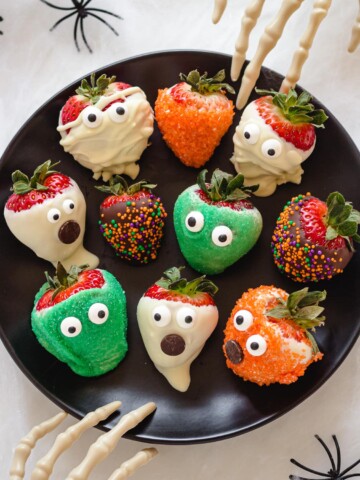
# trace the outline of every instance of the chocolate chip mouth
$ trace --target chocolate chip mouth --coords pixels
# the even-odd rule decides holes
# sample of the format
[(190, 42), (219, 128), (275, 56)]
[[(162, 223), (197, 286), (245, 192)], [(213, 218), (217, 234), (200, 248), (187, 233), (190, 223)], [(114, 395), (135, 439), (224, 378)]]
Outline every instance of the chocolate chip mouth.
[(225, 351), (228, 358), (232, 363), (237, 364), (241, 363), (242, 362), (244, 358), (244, 354), (241, 346), (234, 340), (230, 340), (226, 342), (225, 347)]
[(163, 352), (164, 353), (170, 356), (177, 356), (181, 354), (185, 349), (185, 342), (183, 338), (179, 335), (175, 334), (167, 334), (162, 340), (160, 345)]
[(70, 220), (61, 225), (61, 226), (58, 232), (58, 237), (61, 242), (65, 244), (70, 244), (76, 241), (80, 234), (81, 230), (80, 226), (77, 222), (73, 220)]

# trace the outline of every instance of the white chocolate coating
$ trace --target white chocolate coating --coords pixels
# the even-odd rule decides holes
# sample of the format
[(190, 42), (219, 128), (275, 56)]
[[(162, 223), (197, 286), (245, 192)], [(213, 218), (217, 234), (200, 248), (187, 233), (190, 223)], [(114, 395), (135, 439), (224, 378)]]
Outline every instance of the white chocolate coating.
[(307, 364), (313, 356), (313, 352), (311, 347), (306, 342), (297, 340), (293, 338), (283, 338), (283, 347), (282, 349), (285, 355), (291, 353), (297, 355), (299, 359), (299, 364)]
[[(98, 111), (97, 115), (102, 119), (99, 125), (91, 128), (83, 122), (86, 109), (83, 110), (75, 121), (62, 125), (60, 111), (59, 125), (57, 129), (62, 137), (60, 143), (66, 152), (71, 153), (75, 159), (83, 166), (93, 171), (95, 180), (102, 177), (105, 182), (114, 174), (127, 174), (133, 179), (137, 177), (139, 170), (137, 162), (148, 145), (148, 139), (153, 131), (154, 118), (152, 109), (143, 91), (138, 87), (131, 87), (107, 96), (102, 96), (92, 108)], [(109, 104), (120, 99), (124, 101), (118, 104), (127, 110), (121, 122), (114, 121), (110, 115), (111, 108), (104, 110)]]
[[(98, 257), (86, 250), (83, 245), (83, 241), (85, 230), (85, 224), (86, 206), (85, 199), (76, 182), (72, 180), (72, 184), (61, 193), (57, 194), (54, 198), (49, 198), (42, 203), (33, 206), (29, 209), (17, 212), (10, 210), (5, 207), (4, 214), (6, 222), (10, 230), (17, 239), (25, 245), (34, 251), (37, 256), (51, 262), (55, 267), (59, 260), (67, 270), (74, 264), (79, 265), (88, 264), (90, 268), (97, 268), (99, 261)], [(65, 243), (60, 239), (59, 234), (60, 230), (68, 222), (72, 222), (77, 224), (80, 230), (77, 238), (70, 243)], [(55, 208), (60, 218), (55, 222), (48, 221), (48, 213)], [(74, 209), (70, 212), (66, 207), (68, 199), (74, 203)]]
[[(268, 196), (275, 192), (278, 185), (288, 182), (300, 184), (303, 171), (301, 164), (313, 151), (315, 144), (309, 149), (305, 151), (299, 149), (279, 136), (270, 126), (264, 123), (257, 110), (254, 101), (246, 107), (243, 113), (239, 124), (236, 129), (233, 139), (234, 143), (234, 153), (231, 160), (234, 164), (236, 171), (242, 173), (245, 177), (245, 185), (252, 185), (259, 184), (259, 188), (254, 194), (258, 196)], [(276, 158), (267, 155), (263, 153), (263, 146), (266, 141), (273, 141), (280, 153)], [(252, 138), (251, 143), (244, 137), (244, 129), (253, 128), (257, 133)]]
[[(172, 301), (154, 299), (144, 296), (140, 300), (137, 309), (137, 317), (141, 335), (146, 349), (155, 366), (165, 377), (172, 386), (174, 388), (182, 392), (186, 391), (190, 384), (190, 367), (192, 362), (200, 353), (203, 348), (206, 341), (210, 336), (217, 324), (218, 320), (218, 311), (217, 307), (212, 305), (197, 307), (187, 303)], [(177, 355), (169, 355), (163, 352), (161, 346), (161, 342), (168, 335), (178, 335), (185, 341), (185, 348), (183, 352)], [(160, 306), (165, 307), (169, 313), (169, 321), (167, 325), (160, 326), (154, 321), (153, 316), (154, 309)], [(182, 309), (187, 309), (194, 312), (194, 321), (192, 325), (185, 327), (178, 323), (181, 316)]]

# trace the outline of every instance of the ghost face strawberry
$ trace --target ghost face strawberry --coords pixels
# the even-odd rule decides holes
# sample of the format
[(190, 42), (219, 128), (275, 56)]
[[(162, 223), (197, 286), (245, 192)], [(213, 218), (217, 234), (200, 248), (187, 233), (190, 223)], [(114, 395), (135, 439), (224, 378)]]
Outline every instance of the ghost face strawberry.
[(100, 230), (106, 240), (115, 250), (117, 255), (122, 259), (133, 264), (146, 264), (156, 259), (160, 248), (167, 214), (160, 198), (153, 194), (151, 190), (157, 186), (148, 183), (144, 180), (129, 186), (122, 176), (116, 176), (111, 178), (108, 186), (96, 187), (102, 191), (110, 194), (102, 203), (100, 207), (100, 218), (99, 222)]
[(322, 324), (326, 318), (321, 315), (324, 309), (318, 304), (326, 298), (326, 292), (309, 292), (307, 288), (291, 294), (273, 286), (261, 286), (254, 289), (250, 289), (241, 296), (236, 303), (226, 324), (223, 348), (227, 366), (237, 375), (246, 380), (262, 385), (268, 385), (274, 383), (289, 384), (295, 382), (305, 371), (310, 364), (322, 358), (313, 336), (309, 331)]
[(137, 312), (137, 317), (140, 330), (145, 347), (155, 366), (165, 377), (174, 388), (180, 391), (186, 391), (190, 384), (190, 367), (192, 362), (200, 353), (205, 343), (217, 325), (218, 319), (218, 311), (213, 298), (218, 288), (203, 276), (199, 278), (189, 281), (181, 277), (180, 269), (172, 268), (163, 273), (163, 277), (146, 291), (138, 303)]
[(344, 197), (338, 192), (331, 193), (325, 202), (309, 194), (295, 196), (286, 204), (277, 221), (272, 238), (271, 246), (275, 263), (279, 270), (293, 280), (299, 282), (304, 282), (328, 280), (337, 274), (342, 273), (354, 254), (354, 241), (359, 242), (360, 238), (357, 232), (360, 221), (360, 213), (354, 209), (350, 203), (345, 201)]
[(6, 202), (4, 214), (7, 225), (16, 238), (35, 252), (37, 256), (51, 262), (55, 265), (59, 261), (63, 262), (65, 267), (69, 268), (71, 264), (81, 264), (86, 263), (93, 268), (98, 265), (98, 258), (83, 247), (83, 241), (85, 230), (85, 222), (86, 206), (84, 197), (75, 181), (69, 177), (54, 170), (50, 160), (37, 167), (31, 178), (19, 171), (15, 171), (12, 175), (13, 187), (13, 193)]
[(208, 78), (206, 73), (201, 75), (196, 69), (187, 75), (180, 74), (181, 82), (171, 87), (159, 91), (155, 106), (155, 116), (160, 130), (166, 143), (174, 153), (185, 165), (198, 168), (204, 165), (209, 159), (232, 123), (234, 112), (233, 102), (226, 97), (225, 92), (235, 93), (232, 87), (224, 82), (225, 74), (223, 69), (212, 78)]
[(222, 272), (248, 252), (255, 244), (262, 230), (262, 218), (260, 213), (248, 199), (249, 194), (254, 191), (256, 187), (244, 187), (243, 183), (244, 177), (240, 174), (235, 177), (219, 170), (214, 171), (210, 184), (206, 183), (205, 178), (207, 171), (203, 170), (198, 177), (198, 184), (191, 186), (179, 195), (176, 201), (174, 209), (174, 222), (175, 230), (181, 251), (188, 262), (195, 270), (207, 274), (217, 274)]
[(56, 275), (53, 279), (47, 275), (47, 281), (37, 293), (31, 317), (32, 328), (40, 344), (49, 352), (61, 361), (66, 363), (77, 374), (88, 377), (101, 375), (115, 368), (124, 357), (127, 351), (127, 343), (126, 338), (127, 324), (126, 301), (125, 294), (119, 282), (107, 271), (98, 269), (84, 270), (80, 267), (73, 266), (68, 272), (58, 263)]

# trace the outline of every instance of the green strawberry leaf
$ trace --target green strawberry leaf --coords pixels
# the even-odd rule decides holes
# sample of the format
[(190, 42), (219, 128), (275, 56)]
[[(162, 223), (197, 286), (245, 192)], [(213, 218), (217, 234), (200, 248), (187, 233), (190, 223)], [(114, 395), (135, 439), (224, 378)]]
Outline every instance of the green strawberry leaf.
[(225, 70), (221, 70), (215, 74), (212, 78), (209, 78), (206, 71), (202, 76), (197, 70), (193, 70), (187, 75), (180, 73), (180, 77), (181, 81), (188, 83), (191, 87), (192, 91), (205, 95), (225, 90), (226, 92), (234, 94), (235, 92), (232, 86), (222, 81), (225, 79)]
[(218, 290), (218, 288), (211, 280), (207, 279), (205, 275), (202, 276), (189, 281), (181, 276), (181, 270), (185, 269), (183, 266), (180, 267), (173, 267), (169, 269), (164, 272), (162, 277), (155, 284), (168, 290), (181, 293), (190, 297), (194, 297), (198, 292), (202, 292), (210, 294), (211, 296), (215, 295)]

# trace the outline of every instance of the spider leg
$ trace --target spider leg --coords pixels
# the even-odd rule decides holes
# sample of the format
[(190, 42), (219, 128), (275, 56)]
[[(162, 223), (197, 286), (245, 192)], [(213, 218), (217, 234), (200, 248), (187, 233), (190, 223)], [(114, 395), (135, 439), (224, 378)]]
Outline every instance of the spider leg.
[(295, 475), (290, 475), (289, 478), (291, 480), (328, 480), (329, 477), (323, 478), (314, 478), (302, 477)]
[(84, 42), (90, 53), (92, 53), (92, 50), (89, 45), (86, 38), (84, 30), (84, 20), (81, 16), (80, 21), (80, 28), (82, 37)]
[(337, 459), (336, 466), (337, 464), (336, 471), (336, 472), (340, 472), (341, 470), (341, 455), (340, 448), (336, 435), (332, 435), (333, 440), (336, 448)]
[(73, 33), (74, 37), (74, 41), (77, 49), (80, 53), (79, 43), (78, 45), (77, 36), (77, 32), (79, 24), (80, 18), (82, 17), (78, 16), (77, 16), (76, 20), (75, 20)]
[(87, 12), (91, 11), (95, 11), (111, 15), (119, 19), (123, 20), (123, 17), (120, 16), (114, 13), (103, 9), (95, 8), (90, 8), (86, 10), (88, 11)]
[[(323, 440), (317, 435), (315, 435), (315, 437), (321, 444), (325, 450), (330, 460), (333, 471), (337, 472), (338, 474), (339, 470), (339, 469), (336, 468), (334, 460), (332, 455), (329, 449)], [(337, 450), (339, 456), (338, 447), (337, 445), (337, 447)], [(333, 437), (334, 439), (334, 436)]]
[(89, 12), (88, 15), (91, 16), (92, 16), (97, 19), (103, 23), (117, 36), (119, 35), (117, 31), (107, 22), (103, 19), (97, 15)]
[(65, 20), (69, 18), (77, 13), (77, 11), (75, 11), (63, 17), (54, 24), (50, 29), (50, 31), (52, 31), (61, 23)]
[(39, 0), (43, 3), (55, 9), (64, 10), (76, 10), (76, 7), (60, 7), (51, 3), (46, 0)]
[(215, 24), (219, 22), (222, 16), (222, 15), (226, 8), (227, 4), (227, 0), (214, 0), (214, 6), (212, 16), (212, 22)]
[(349, 478), (357, 476), (360, 476), (360, 473), (354, 474), (353, 474), (349, 476), (344, 477), (345, 474), (354, 468), (359, 464), (360, 464), (360, 459), (359, 459), (350, 466), (343, 471), (340, 475), (342, 479)]
[(323, 475), (327, 478), (331, 478), (331, 475), (326, 473), (316, 471), (316, 470), (309, 468), (301, 464), (297, 461), (294, 459), (290, 459), (290, 462), (302, 469), (310, 473), (313, 473), (319, 476), (323, 476)]

